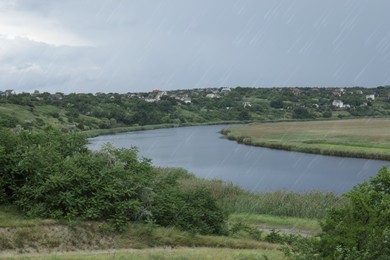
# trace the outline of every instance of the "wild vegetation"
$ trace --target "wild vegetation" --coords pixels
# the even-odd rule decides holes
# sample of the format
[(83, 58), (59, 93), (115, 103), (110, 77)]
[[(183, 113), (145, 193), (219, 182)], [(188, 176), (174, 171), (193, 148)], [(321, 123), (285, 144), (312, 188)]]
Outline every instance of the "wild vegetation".
[(105, 146), (97, 152), (92, 152), (86, 148), (86, 140), (83, 136), (76, 134), (65, 134), (53, 129), (47, 129), (45, 133), (25, 131), (14, 133), (8, 130), (0, 130), (0, 158), (2, 166), (0, 170), (0, 202), (8, 204), (12, 203), (28, 216), (57, 219), (82, 220), (109, 220), (117, 230), (122, 230), (128, 221), (139, 221), (156, 223), (165, 226), (175, 226), (181, 229), (206, 234), (221, 234), (224, 230), (225, 216), (220, 208), (216, 204), (209, 192), (200, 188), (189, 191), (177, 189), (178, 184), (174, 176), (159, 177), (154, 173), (149, 161), (145, 159), (139, 160), (135, 149), (117, 149), (109, 145)]
[[(352, 88), (348, 89), (286, 88), (259, 89), (249, 88), (186, 90), (164, 92), (114, 94), (82, 94), (42, 93), (10, 95), (0, 94), (0, 251), (7, 253), (119, 249), (156, 247), (155, 251), (120, 252), (123, 256), (167, 258), (179, 258), (188, 253), (204, 257), (282, 259), (282, 248), (290, 259), (384, 259), (388, 256), (389, 226), (389, 170), (385, 167), (370, 181), (357, 186), (344, 196), (321, 192), (296, 193), (284, 191), (265, 193), (250, 193), (234, 185), (215, 180), (199, 179), (182, 169), (155, 169), (148, 160), (139, 158), (137, 149), (118, 149), (108, 145), (96, 152), (86, 149), (86, 137), (106, 133), (224, 122), (280, 121), (369, 117), (371, 119), (262, 124), (261, 135), (256, 137), (257, 128), (230, 128), (225, 132), (231, 138), (257, 145), (268, 145), (274, 148), (348, 156), (387, 159), (389, 145), (387, 132), (389, 120), (377, 120), (372, 117), (387, 117), (390, 111), (389, 86), (374, 89)], [(168, 251), (163, 247), (202, 247), (196, 253), (187, 248)], [(111, 256), (101, 251), (92, 251), (92, 258)]]
[[(0, 248), (5, 252), (26, 252), (137, 248), (173, 246), (196, 247), (220, 247), (240, 249), (263, 249), (256, 254), (251, 251), (238, 251), (234, 253), (242, 256), (283, 258), (280, 253), (282, 248), (289, 257), (299, 259), (371, 259), (386, 259), (389, 221), (389, 170), (385, 167), (369, 182), (357, 186), (343, 197), (330, 193), (311, 192), (305, 193), (280, 192), (253, 194), (221, 181), (199, 179), (181, 169), (154, 169), (146, 159), (139, 159), (135, 149), (117, 149), (108, 145), (95, 152), (86, 149), (86, 138), (82, 135), (71, 133), (63, 133), (55, 129), (47, 129), (43, 132), (22, 130), (17, 133), (4, 128), (0, 132), (0, 187), (1, 195), (0, 222)], [(216, 251), (207, 251), (217, 256)], [(324, 219), (319, 226), (318, 219)]]
[(390, 137), (388, 133), (390, 126), (390, 119), (356, 119), (350, 120), (328, 121), (294, 122), (286, 122), (255, 124), (240, 126), (232, 126), (221, 130), (228, 138), (245, 144), (279, 149), (338, 156), (366, 158), (373, 159), (390, 160)]
[(103, 129), (114, 129), (119, 128), (123, 130), (129, 127), (136, 129), (140, 126), (150, 125), (171, 126), (212, 123), (232, 122), (296, 120), (331, 119), (366, 117), (386, 117), (390, 115), (390, 86), (385, 86), (370, 89), (358, 87), (341, 89), (335, 88), (246, 88), (242, 87), (230, 88), (217, 88), (165, 91), (155, 91), (148, 93), (127, 93), (123, 94), (113, 93), (73, 93), (69, 94), (40, 92), (13, 94), (0, 91), (0, 126), (9, 128), (38, 129), (43, 129), (49, 125), (68, 131), (81, 131)]
[(356, 186), (344, 195), (350, 200), (347, 205), (336, 209), (332, 208), (321, 223), (322, 231), (318, 238), (307, 239), (306, 241), (295, 241), (295, 244), (287, 252), (296, 259), (384, 259), (389, 259), (390, 253), (390, 173), (389, 169), (384, 167), (373, 177), (370, 180)]

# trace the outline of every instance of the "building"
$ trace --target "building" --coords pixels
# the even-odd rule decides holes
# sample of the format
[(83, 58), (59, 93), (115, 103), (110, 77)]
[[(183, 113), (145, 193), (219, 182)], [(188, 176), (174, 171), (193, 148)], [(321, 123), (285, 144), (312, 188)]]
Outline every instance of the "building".
[(292, 91), (294, 95), (298, 95), (300, 93), (300, 89), (298, 88), (292, 88), (291, 91)]
[(369, 94), (371, 95), (366, 95), (366, 100), (375, 100), (375, 95), (373, 94)]
[(344, 101), (339, 100), (335, 100), (332, 102), (332, 106), (336, 107), (337, 108), (344, 108), (345, 106), (343, 102)]
[(9, 90), (5, 90), (5, 96), (8, 96), (16, 94), (15, 93), (15, 91), (11, 89), (7, 89)]

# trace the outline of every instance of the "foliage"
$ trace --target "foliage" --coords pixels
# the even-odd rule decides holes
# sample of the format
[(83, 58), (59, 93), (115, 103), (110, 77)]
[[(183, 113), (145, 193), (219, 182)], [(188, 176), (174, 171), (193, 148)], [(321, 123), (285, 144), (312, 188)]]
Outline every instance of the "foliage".
[[(225, 93), (218, 88), (206, 89), (193, 89), (165, 91), (159, 94), (155, 93), (102, 93), (96, 94), (78, 93), (65, 94), (36, 93), (32, 95), (28, 93), (7, 96), (0, 96), (0, 126), (11, 128), (19, 126), (25, 129), (42, 129), (48, 125), (60, 127), (65, 129), (71, 126), (78, 130), (105, 129), (138, 125), (179, 124), (192, 124), (223, 121), (242, 121), (255, 120), (259, 121), (300, 119), (314, 119), (320, 116), (324, 118), (382, 116), (389, 116), (390, 110), (388, 95), (390, 87), (386, 86), (382, 88), (368, 89), (358, 87), (350, 88), (337, 98), (349, 105), (345, 108), (337, 108), (332, 105), (332, 101), (336, 98), (332, 93), (340, 90), (329, 88), (299, 88), (299, 93), (294, 94), (290, 88), (262, 88), (236, 87)], [(365, 94), (375, 94), (375, 101), (369, 101), (365, 99)], [(206, 94), (216, 93), (220, 98), (207, 98)], [(248, 102), (252, 105), (243, 107)]]
[(208, 234), (223, 234), (225, 231), (225, 223), (226, 217), (219, 207), (209, 191), (203, 188), (198, 188), (191, 190), (183, 190), (178, 188), (178, 179), (179, 175), (169, 174), (165, 176), (161, 176), (159, 181), (157, 182), (155, 191), (156, 193), (152, 208), (152, 214), (156, 223), (163, 226), (176, 226), (184, 230), (188, 230), (195, 233)]
[(344, 196), (349, 198), (350, 204), (344, 207), (336, 209), (331, 209), (322, 223), (322, 232), (319, 240), (305, 241), (306, 245), (298, 244), (291, 250), (295, 252), (296, 259), (389, 259), (390, 251), (390, 174), (388, 167), (383, 167), (376, 176), (372, 177), (370, 180), (356, 186)]
[(371, 178), (369, 182), (365, 182), (356, 186), (349, 192), (345, 195), (350, 199), (350, 205), (344, 208), (331, 210), (322, 225), (323, 232), (321, 235), (320, 252), (325, 257), (329, 257), (340, 256), (345, 257), (351, 253), (365, 259), (384, 259), (390, 255), (390, 170), (384, 166), (375, 177)]
[(2, 166), (0, 170), (0, 203), (16, 204), (20, 210), (29, 216), (59, 219), (78, 220), (109, 220), (117, 230), (123, 230), (129, 221), (140, 221), (155, 222), (161, 225), (176, 226), (184, 230), (206, 234), (222, 234), (225, 218), (208, 191), (200, 190), (186, 192), (179, 191), (177, 182), (173, 180), (162, 180), (157, 177), (148, 159), (139, 159), (136, 148), (126, 149), (118, 149), (106, 144), (98, 152), (92, 152), (87, 149), (85, 137), (77, 134), (65, 134), (53, 129), (48, 129), (44, 132), (22, 131), (18, 133), (0, 129), (0, 162)]
[(295, 119), (311, 119), (315, 116), (309, 112), (309, 110), (303, 107), (298, 107), (293, 110), (293, 116), (291, 116)]

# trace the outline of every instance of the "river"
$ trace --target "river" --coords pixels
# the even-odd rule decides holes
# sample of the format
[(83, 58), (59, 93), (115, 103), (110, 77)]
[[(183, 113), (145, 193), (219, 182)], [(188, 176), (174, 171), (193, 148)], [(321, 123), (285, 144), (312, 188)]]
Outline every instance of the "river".
[(151, 158), (153, 166), (162, 167), (183, 167), (201, 178), (218, 179), (236, 184), (250, 191), (257, 191), (261, 192), (281, 190), (296, 191), (326, 191), (340, 193), (350, 190), (354, 185), (376, 174), (383, 165), (389, 165), (389, 162), (375, 160), (334, 157), (268, 149), (240, 144), (226, 139), (218, 132), (225, 126), (220, 125), (198, 126), (131, 132), (112, 135), (100, 136), (90, 139), (89, 149), (96, 150), (104, 143), (111, 142), (114, 146), (127, 148), (133, 146), (138, 147), (140, 156)]

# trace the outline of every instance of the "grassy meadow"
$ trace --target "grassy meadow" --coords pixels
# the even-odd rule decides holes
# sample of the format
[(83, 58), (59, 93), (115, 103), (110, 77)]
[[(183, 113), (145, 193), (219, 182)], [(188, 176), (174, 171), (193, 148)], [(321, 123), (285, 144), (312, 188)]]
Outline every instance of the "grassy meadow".
[(286, 122), (253, 124), (242, 126), (233, 126), (227, 127), (222, 131), (228, 138), (245, 144), (285, 150), (328, 155), (385, 160), (390, 160), (390, 119), (373, 119), (361, 119), (322, 121)]
[(5, 259), (41, 259), (45, 260), (86, 259), (96, 260), (111, 259), (168, 259), (166, 260), (175, 259), (181, 259), (179, 260), (188, 259), (188, 260), (195, 259), (272, 259), (276, 260), (281, 259), (286, 259), (280, 250), (245, 249), (213, 248), (154, 248), (152, 249), (143, 249), (139, 250), (135, 249), (110, 251), (112, 250), (103, 251), (103, 250), (98, 251), (80, 252), (69, 252), (50, 254), (31, 254), (18, 257), (19, 256), (5, 257)]

